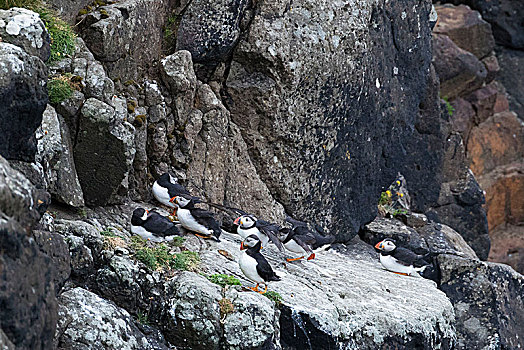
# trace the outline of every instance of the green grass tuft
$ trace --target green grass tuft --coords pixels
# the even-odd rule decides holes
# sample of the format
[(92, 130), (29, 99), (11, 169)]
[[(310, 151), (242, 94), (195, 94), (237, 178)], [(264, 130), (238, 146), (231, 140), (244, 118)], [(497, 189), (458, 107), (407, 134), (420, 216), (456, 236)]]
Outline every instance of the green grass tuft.
[(0, 0), (0, 9), (5, 10), (6, 10), (12, 7), (18, 7), (27, 8), (31, 9), (41, 5), (41, 1), (39, 0)]
[(183, 251), (183, 252), (175, 254), (173, 261), (174, 262), (170, 265), (174, 268), (180, 270), (196, 271), (200, 263), (200, 257), (197, 252), (187, 251)]
[(73, 90), (70, 83), (66, 77), (61, 76), (59, 77), (50, 79), (47, 84), (47, 88), (49, 97), (49, 102), (54, 105), (58, 104), (65, 100), (66, 100), (72, 96)]
[(200, 262), (200, 258), (197, 252), (185, 251), (172, 255), (169, 252), (169, 247), (164, 244), (160, 244), (153, 247), (147, 246), (147, 241), (138, 236), (131, 236), (131, 246), (135, 252), (135, 258), (143, 263), (152, 270), (161, 269), (176, 269), (181, 270), (196, 271)]
[(184, 244), (186, 239), (183, 237), (178, 236), (174, 237), (172, 241), (168, 242), (169, 245), (175, 247), (180, 247)]
[(206, 275), (205, 277), (211, 282), (215, 284), (219, 285), (224, 288), (227, 285), (241, 285), (240, 281), (236, 278), (233, 276), (228, 275), (224, 274), (215, 274), (211, 275)]
[(105, 230), (100, 232), (100, 234), (106, 237), (119, 237), (114, 233), (112, 228), (108, 228)]
[(264, 294), (263, 295), (274, 302), (278, 307), (282, 302), (282, 297), (278, 292), (272, 291), (268, 291)]
[(448, 116), (452, 117), (455, 110), (453, 106), (451, 104), (448, 99), (448, 97), (443, 97), (443, 99), (445, 103), (448, 115)]
[(148, 315), (140, 311), (138, 311), (137, 314), (137, 318), (138, 322), (142, 324), (143, 325), (150, 325), (148, 318)]

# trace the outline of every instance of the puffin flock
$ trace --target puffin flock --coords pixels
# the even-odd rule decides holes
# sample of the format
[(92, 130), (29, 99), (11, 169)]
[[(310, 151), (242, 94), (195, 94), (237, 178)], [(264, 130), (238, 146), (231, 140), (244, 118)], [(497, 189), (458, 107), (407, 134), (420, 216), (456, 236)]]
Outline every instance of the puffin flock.
[[(261, 253), (261, 249), (272, 243), (281, 251), (286, 250), (301, 256), (297, 258), (285, 258), (288, 262), (304, 259), (311, 260), (315, 258), (315, 250), (320, 249), (328, 249), (335, 240), (334, 236), (326, 235), (319, 226), (315, 224), (315, 231), (311, 230), (306, 223), (288, 217), (286, 221), (293, 227), (285, 227), (259, 219), (255, 216), (239, 209), (202, 201), (200, 198), (192, 196), (188, 190), (178, 183), (178, 179), (166, 172), (154, 182), (152, 189), (153, 196), (162, 204), (173, 209), (172, 216), (178, 220), (173, 221), (153, 210), (149, 211), (140, 207), (133, 211), (131, 219), (131, 232), (153, 242), (168, 242), (181, 235), (185, 232), (189, 232), (201, 238), (208, 239), (213, 239), (219, 242), (222, 229), (210, 211), (195, 207), (195, 204), (203, 203), (220, 210), (232, 212), (239, 215), (234, 221), (232, 226), (243, 240), (240, 247), (243, 252), (239, 260), (239, 266), (246, 278), (257, 284), (249, 289), (261, 293), (266, 293), (268, 289), (267, 283), (271, 281), (279, 281), (280, 277), (275, 273), (267, 260)], [(431, 265), (428, 261), (431, 255), (418, 255), (406, 248), (397, 247), (393, 239), (387, 238), (376, 244), (375, 249), (380, 252), (380, 262), (385, 269), (398, 274), (418, 277), (423, 276), (424, 270)], [(265, 285), (264, 291), (257, 288), (261, 285)]]

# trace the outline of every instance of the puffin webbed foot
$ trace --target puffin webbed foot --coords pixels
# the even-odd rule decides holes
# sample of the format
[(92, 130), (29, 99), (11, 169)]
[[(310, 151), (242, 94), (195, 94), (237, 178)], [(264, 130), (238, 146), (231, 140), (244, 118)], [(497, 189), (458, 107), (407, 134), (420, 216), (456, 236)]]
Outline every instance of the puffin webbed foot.
[(304, 256), (302, 256), (298, 258), (286, 258), (286, 261), (289, 262), (296, 261), (304, 258)]

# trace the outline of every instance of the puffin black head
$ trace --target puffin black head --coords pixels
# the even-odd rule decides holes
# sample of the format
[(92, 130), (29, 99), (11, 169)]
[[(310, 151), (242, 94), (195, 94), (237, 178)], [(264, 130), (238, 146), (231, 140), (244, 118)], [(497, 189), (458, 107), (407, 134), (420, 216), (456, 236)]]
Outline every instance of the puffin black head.
[(282, 228), (280, 228), (277, 234), (277, 238), (282, 242), (286, 241), (287, 238), (295, 232), (292, 229), (285, 227)]
[(131, 222), (134, 226), (139, 226), (143, 224), (147, 219), (148, 215), (148, 211), (142, 208), (138, 208), (134, 210), (132, 215)]
[(167, 173), (163, 173), (157, 180), (159, 184), (168, 184), (166, 183), (177, 184), (178, 182), (178, 178), (175, 177), (170, 174), (171, 173), (165, 172)]
[(396, 248), (395, 240), (390, 238), (387, 238), (382, 241), (377, 243), (375, 246), (375, 248), (381, 251), (387, 252), (391, 252), (395, 250)]
[(262, 249), (261, 248), (261, 242), (257, 235), (252, 234), (245, 238), (245, 240), (241, 243), (240, 250), (250, 249), (254, 248), (258, 250)]
[(241, 228), (246, 229), (250, 228), (254, 226), (255, 226), (257, 219), (256, 217), (250, 214), (246, 214), (238, 217), (234, 222), (235, 225), (239, 225)]
[(193, 206), (194, 202), (192, 198), (192, 197), (184, 195), (178, 195), (180, 196), (176, 196), (173, 201), (175, 205), (176, 205), (181, 208), (189, 208)]

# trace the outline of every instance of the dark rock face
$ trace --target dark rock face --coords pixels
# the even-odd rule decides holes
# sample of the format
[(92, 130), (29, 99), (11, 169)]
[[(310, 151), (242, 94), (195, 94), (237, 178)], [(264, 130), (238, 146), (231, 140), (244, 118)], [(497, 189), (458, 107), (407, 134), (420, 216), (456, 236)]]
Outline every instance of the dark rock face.
[(30, 229), (38, 220), (41, 214), (39, 210), (46, 200), (31, 184), (22, 174), (10, 168), (6, 160), (0, 157), (0, 311), (0, 338), (7, 337), (6, 344), (12, 343), (17, 349), (50, 349), (57, 319), (57, 308), (54, 281), (58, 280), (53, 272), (53, 267), (51, 259), (42, 253), (34, 239), (28, 235)]
[(33, 235), (37, 244), (41, 251), (51, 259), (50, 263), (53, 267), (51, 272), (54, 276), (53, 279), (55, 286), (56, 293), (58, 294), (68, 279), (71, 273), (70, 256), (67, 244), (65, 242), (62, 236), (56, 233), (34, 230)]
[(94, 98), (90, 98), (84, 104), (81, 111), (82, 115), (79, 128), (79, 132), (74, 152), (75, 163), (80, 183), (83, 191), (86, 204), (91, 205), (101, 205), (108, 204), (127, 177), (132, 164), (135, 151), (133, 147), (134, 138), (133, 127), (128, 123), (117, 120), (114, 108)]
[(18, 47), (1, 41), (0, 46), (0, 97), (0, 154), (7, 159), (21, 160), (30, 162), (34, 161), (36, 150), (36, 144), (35, 131), (42, 121), (42, 114), (46, 107), (48, 99), (46, 85), (41, 83), (47, 81), (47, 69), (45, 65), (38, 57), (30, 56)]
[(524, 119), (524, 82), (522, 78), (524, 75), (524, 52), (522, 51), (503, 48), (498, 48), (497, 53), (501, 67), (502, 67), (498, 78), (504, 86), (509, 94), (508, 98), (511, 110), (516, 112), (520, 119)]
[[(191, 52), (193, 61), (198, 64), (203, 63), (213, 68), (221, 62), (224, 62), (230, 58), (232, 52), (238, 41), (240, 34), (240, 24), (248, 4), (248, 0), (223, 0), (210, 2), (202, 0), (190, 1), (190, 3), (182, 16), (177, 35), (177, 50), (187, 50)], [(205, 80), (205, 75), (201, 76), (197, 69), (197, 74), (201, 80)]]
[[(174, 1), (166, 0), (138, 0), (134, 1), (127, 1), (101, 7), (87, 15), (80, 27), (82, 35), (88, 47), (94, 55), (96, 59), (103, 63), (110, 78), (118, 78), (123, 80), (136, 79), (144, 74), (152, 66), (162, 51), (162, 28)], [(106, 14), (101, 14), (103, 9)]]
[[(420, 18), (408, 17), (401, 21), (402, 13), (411, 13), (403, 4), (387, 2), (374, 7), (360, 2), (353, 7), (321, 2), (310, 8), (304, 2), (294, 3), (291, 10), (288, 5), (262, 2), (258, 6), (246, 37), (241, 39), (235, 51), (226, 83), (227, 102), (233, 121), (239, 126), (248, 148), (249, 155), (262, 179), (288, 212), (298, 217), (316, 217), (329, 227), (336, 227), (339, 240), (346, 240), (354, 236), (362, 224), (372, 220), (381, 187), (387, 186), (400, 169), (410, 183), (416, 183), (412, 192), (417, 207), (425, 207), (438, 198), (426, 188), (440, 184), (434, 170), (440, 161), (442, 144), (432, 143), (428, 139), (438, 140), (440, 133), (436, 92), (427, 74), (430, 69), (430, 27), (427, 21), (431, 5), (428, 1), (422, 4)], [(354, 32), (353, 37), (345, 36), (345, 32)], [(414, 91), (409, 96), (401, 91)], [(362, 14), (355, 19), (355, 11)]]
[(458, 338), (457, 349), (474, 349), (489, 348), (516, 349), (522, 347), (524, 336), (524, 288), (524, 277), (506, 265), (490, 263), (448, 255), (441, 255), (438, 259), (442, 276), (440, 289), (449, 297), (455, 308), (456, 326)]
[(15, 346), (21, 349), (50, 349), (57, 319), (57, 305), (55, 295), (51, 260), (45, 255), (41, 253), (36, 243), (23, 233), (5, 229), (0, 229), (0, 286), (0, 327)]
[(52, 6), (56, 11), (58, 15), (69, 23), (74, 24), (76, 18), (79, 11), (86, 6), (93, 2), (89, 0), (49, 0), (45, 2)]

